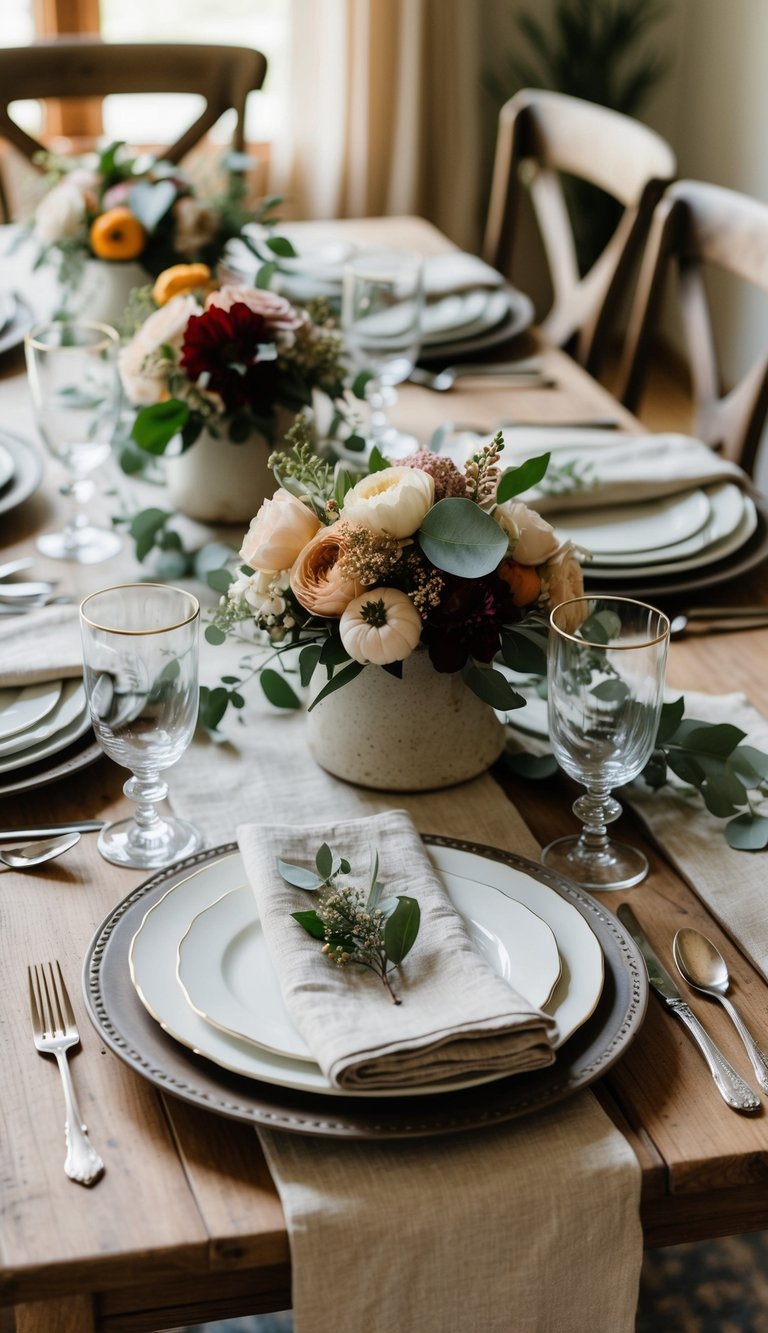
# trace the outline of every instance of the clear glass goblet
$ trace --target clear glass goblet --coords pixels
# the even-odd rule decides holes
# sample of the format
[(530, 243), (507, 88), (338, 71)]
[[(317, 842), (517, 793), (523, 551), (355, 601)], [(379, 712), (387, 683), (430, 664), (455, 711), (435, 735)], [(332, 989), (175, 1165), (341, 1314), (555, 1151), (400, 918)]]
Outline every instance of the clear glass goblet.
[(48, 557), (90, 564), (108, 559), (119, 551), (123, 542), (115, 532), (91, 524), (86, 508), (96, 488), (91, 474), (109, 458), (120, 412), (121, 392), (117, 364), (119, 334), (109, 326), (86, 321), (63, 319), (37, 326), (24, 339), (29, 384), (38, 430), (50, 454), (62, 463), (71, 477), (69, 488), (77, 509), (63, 531), (44, 534), (37, 539), (37, 547)]
[(97, 592), (84, 599), (80, 611), (85, 686), (95, 735), (104, 752), (134, 775), (124, 784), (124, 793), (137, 804), (135, 817), (107, 825), (101, 833), (97, 845), (104, 858), (117, 864), (141, 868), (162, 867), (197, 850), (203, 841), (196, 828), (184, 821), (159, 814), (155, 805), (167, 796), (168, 786), (159, 774), (179, 760), (193, 738), (198, 710), (199, 605), (194, 595), (167, 585), (128, 584)]
[(348, 351), (358, 371), (371, 371), (372, 377), (366, 387), (366, 396), (371, 408), (369, 435), (371, 445), (391, 456), (404, 456), (420, 446), (414, 437), (397, 430), (389, 419), (388, 410), (397, 397), (394, 386), (406, 380), (415, 366), (421, 346), (421, 321), (423, 306), (423, 260), (417, 253), (407, 251), (383, 250), (355, 256), (344, 266), (342, 292), (342, 325)]
[(621, 815), (621, 806), (610, 793), (639, 775), (653, 751), (662, 702), (670, 624), (665, 614), (643, 603), (619, 597), (583, 597), (560, 604), (551, 612), (548, 648), (548, 714), (550, 738), (555, 758), (568, 775), (588, 788), (572, 807), (584, 826), (580, 835), (553, 840), (541, 853), (542, 862), (590, 889), (620, 889), (640, 882), (648, 872), (648, 861), (640, 850), (609, 838), (606, 827)]

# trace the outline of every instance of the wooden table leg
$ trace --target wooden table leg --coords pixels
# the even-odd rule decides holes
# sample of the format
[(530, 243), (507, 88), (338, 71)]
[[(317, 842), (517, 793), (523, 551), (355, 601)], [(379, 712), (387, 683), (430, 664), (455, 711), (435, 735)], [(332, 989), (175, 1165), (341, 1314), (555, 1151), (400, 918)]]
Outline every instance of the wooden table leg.
[(91, 1296), (72, 1296), (49, 1301), (41, 1301), (15, 1306), (16, 1333), (95, 1333), (96, 1328), (93, 1303)]

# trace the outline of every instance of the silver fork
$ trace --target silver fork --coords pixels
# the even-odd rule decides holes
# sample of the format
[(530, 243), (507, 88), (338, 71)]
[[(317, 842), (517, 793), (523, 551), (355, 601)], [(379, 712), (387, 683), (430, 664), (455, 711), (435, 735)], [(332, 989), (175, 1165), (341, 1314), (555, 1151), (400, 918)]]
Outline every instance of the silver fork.
[(79, 1043), (79, 1034), (59, 963), (54, 964), (36, 965), (28, 968), (30, 1004), (34, 1042), (38, 1052), (55, 1055), (63, 1085), (66, 1111), (65, 1132), (67, 1151), (64, 1167), (66, 1174), (74, 1181), (89, 1186), (96, 1182), (104, 1170), (104, 1163), (91, 1145), (76, 1100), (66, 1055), (67, 1050)]

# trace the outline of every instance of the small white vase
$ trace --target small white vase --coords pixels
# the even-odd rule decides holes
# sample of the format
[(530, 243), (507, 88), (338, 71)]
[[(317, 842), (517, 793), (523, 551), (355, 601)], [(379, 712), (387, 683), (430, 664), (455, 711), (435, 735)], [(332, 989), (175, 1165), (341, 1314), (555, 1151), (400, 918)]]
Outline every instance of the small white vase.
[[(378, 667), (370, 666), (307, 713), (306, 736), (310, 752), (319, 765), (336, 776), (368, 788), (397, 791), (423, 791), (448, 787), (475, 777), (497, 760), (505, 747), (505, 730), (492, 709), (469, 690), (460, 673), (439, 673), (433, 667), (426, 651), (418, 647), (404, 662), (402, 680)], [(320, 668), (313, 676), (311, 694), (314, 699), (327, 681), (326, 671)]]
[(80, 317), (96, 322), (119, 327), (133, 290), (151, 283), (153, 278), (135, 261), (110, 261), (91, 259), (86, 261), (82, 281), (75, 294), (73, 303)]
[(263, 434), (256, 432), (243, 443), (235, 444), (230, 442), (224, 422), (217, 437), (205, 428), (190, 448), (183, 453), (166, 459), (166, 478), (170, 501), (178, 511), (198, 520), (211, 523), (249, 524), (266, 497), (272, 496), (277, 482), (266, 463), (273, 447)]

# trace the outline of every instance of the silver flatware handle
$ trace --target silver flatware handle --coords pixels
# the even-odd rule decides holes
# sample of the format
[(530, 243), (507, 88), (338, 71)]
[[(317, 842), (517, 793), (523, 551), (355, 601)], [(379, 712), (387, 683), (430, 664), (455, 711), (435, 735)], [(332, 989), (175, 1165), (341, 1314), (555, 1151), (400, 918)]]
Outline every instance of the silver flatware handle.
[(669, 1006), (685, 1025), (704, 1056), (718, 1090), (725, 1101), (733, 1109), (746, 1112), (759, 1109), (760, 1103), (759, 1098), (726, 1059), (687, 1004), (682, 1001), (668, 1001)]
[(19, 840), (40, 837), (50, 837), (65, 833), (76, 832), (84, 833), (97, 832), (104, 828), (106, 821), (98, 820), (85, 820), (68, 823), (44, 825), (32, 828), (0, 830), (0, 841)]
[(768, 1091), (768, 1058), (752, 1035), (732, 1002), (725, 996), (719, 996), (720, 1001), (731, 1019), (745, 1047), (760, 1086), (763, 1090)]
[(95, 1183), (104, 1171), (104, 1163), (90, 1142), (85, 1125), (82, 1120), (76, 1101), (66, 1054), (63, 1050), (55, 1052), (64, 1092), (66, 1117), (65, 1122), (65, 1139), (67, 1148), (64, 1169), (68, 1177), (77, 1183), (89, 1186)]

